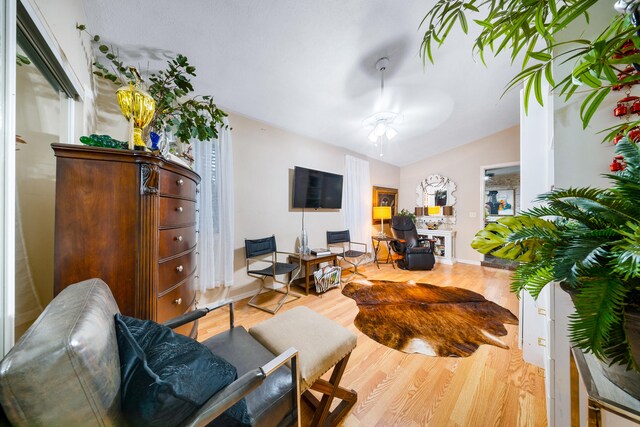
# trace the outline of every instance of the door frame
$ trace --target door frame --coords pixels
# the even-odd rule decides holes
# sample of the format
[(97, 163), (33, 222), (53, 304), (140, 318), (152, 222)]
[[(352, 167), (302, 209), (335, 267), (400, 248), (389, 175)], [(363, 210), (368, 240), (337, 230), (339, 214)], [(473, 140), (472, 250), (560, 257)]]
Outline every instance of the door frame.
[(0, 252), (0, 259), (2, 276), (0, 280), (0, 314), (2, 321), (0, 348), (1, 355), (5, 355), (14, 344), (15, 305), (15, 131), (16, 69), (16, 22), (17, 0), (5, 0), (0, 8), (0, 92), (1, 102), (0, 109), (2, 116), (2, 130), (0, 134), (0, 144), (2, 148), (0, 152), (0, 184), (3, 195), (0, 199)]
[[(520, 166), (522, 162), (518, 161), (509, 162), (501, 163), (496, 164), (484, 165), (480, 167), (480, 196), (479, 225), (479, 230), (483, 230), (485, 226), (484, 222), (485, 196), (485, 174), (487, 170), (492, 169), (496, 169), (516, 166)], [(484, 254), (483, 259), (484, 261)]]
[(0, 112), (3, 126), (0, 130), (0, 187), (2, 191), (0, 198), (0, 238), (2, 242), (0, 249), (1, 278), (0, 283), (0, 320), (2, 321), (0, 343), (0, 355), (5, 355), (15, 343), (15, 252), (16, 164), (15, 159), (16, 139), (16, 66), (17, 32), (18, 25), (30, 37), (29, 43), (37, 47), (38, 54), (45, 60), (47, 68), (60, 84), (61, 93), (66, 93), (67, 100), (61, 99), (61, 116), (66, 122), (61, 128), (61, 135), (70, 143), (75, 140), (79, 130), (75, 126), (76, 114), (81, 110), (77, 108), (85, 99), (85, 90), (73, 72), (72, 68), (48, 27), (44, 24), (45, 20), (29, 0), (5, 0), (0, 7), (0, 71)]

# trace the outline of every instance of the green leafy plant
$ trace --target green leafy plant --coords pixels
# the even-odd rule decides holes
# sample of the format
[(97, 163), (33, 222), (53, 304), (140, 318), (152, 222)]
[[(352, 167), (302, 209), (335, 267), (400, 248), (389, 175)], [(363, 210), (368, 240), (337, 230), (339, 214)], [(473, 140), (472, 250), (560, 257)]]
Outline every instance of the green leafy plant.
[(85, 25), (77, 25), (77, 29), (90, 35), (92, 41), (98, 45), (98, 50), (103, 56), (107, 66), (98, 59), (93, 63), (93, 74), (114, 84), (120, 86), (142, 82), (156, 103), (156, 111), (148, 129), (154, 130), (158, 133), (167, 126), (173, 127), (178, 138), (187, 144), (193, 138), (203, 141), (218, 137), (218, 128), (225, 126), (223, 120), (227, 115), (224, 111), (218, 108), (214, 101), (212, 96), (206, 95), (190, 96), (194, 91), (190, 78), (196, 77), (196, 68), (189, 63), (186, 56), (179, 54), (174, 58), (167, 61), (166, 69), (147, 74), (146, 81), (134, 67), (124, 64), (120, 57), (119, 51), (112, 46), (101, 43), (101, 36), (88, 33)]
[[(597, 4), (598, 0), (563, 0), (559, 2), (543, 0), (438, 0), (421, 22), (421, 28), (426, 28), (421, 47), (423, 61), (430, 60), (433, 64), (433, 48), (444, 43), (456, 24), (467, 34), (470, 22), (480, 27), (480, 33), (475, 40), (473, 49), (483, 62), (487, 53), (497, 55), (509, 51), (512, 62), (522, 57), (521, 72), (507, 84), (505, 92), (519, 84), (524, 84), (524, 103), (526, 109), (532, 96), (542, 105), (544, 80), (566, 100), (579, 93), (587, 93), (580, 110), (583, 127), (587, 127), (597, 109), (616, 85), (633, 83), (640, 80), (640, 75), (628, 69), (630, 64), (640, 62), (640, 54), (622, 55), (625, 43), (631, 41), (635, 47), (640, 46), (640, 39), (635, 33), (636, 29), (628, 15), (616, 15), (595, 39), (556, 40), (558, 34), (579, 18), (589, 25), (589, 10)], [(640, 120), (617, 125), (603, 131), (607, 140), (640, 124)], [(572, 72), (564, 76), (554, 76), (554, 64), (571, 63)]]
[(403, 209), (396, 215), (401, 216), (409, 216), (414, 224), (416, 223), (416, 218), (417, 218), (415, 214), (406, 209)]
[(521, 262), (513, 277), (512, 291), (518, 293), (524, 289), (535, 298), (549, 282), (564, 282), (572, 291), (576, 312), (570, 317), (570, 338), (575, 345), (584, 350), (594, 353), (598, 358), (639, 370), (638, 361), (633, 359), (624, 328), (624, 311), (640, 311), (640, 148), (625, 137), (616, 146), (616, 153), (625, 157), (626, 169), (614, 175), (606, 175), (613, 185), (610, 189), (582, 188), (558, 189), (538, 197), (544, 204), (514, 217), (502, 218), (478, 232), (471, 245), (481, 253)]

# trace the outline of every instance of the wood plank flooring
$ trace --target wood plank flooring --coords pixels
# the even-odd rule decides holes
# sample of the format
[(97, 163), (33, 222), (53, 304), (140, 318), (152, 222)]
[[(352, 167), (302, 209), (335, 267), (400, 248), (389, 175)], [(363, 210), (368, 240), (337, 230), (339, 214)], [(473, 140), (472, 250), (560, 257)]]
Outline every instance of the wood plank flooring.
[[(299, 305), (304, 305), (332, 319), (358, 335), (358, 344), (351, 357), (341, 384), (358, 392), (358, 401), (343, 422), (342, 426), (423, 426), (446, 427), (489, 426), (546, 426), (544, 371), (522, 361), (522, 354), (518, 348), (517, 325), (506, 325), (509, 334), (504, 339), (510, 350), (484, 345), (469, 358), (438, 358), (415, 354), (406, 354), (380, 345), (356, 329), (352, 322), (358, 311), (354, 301), (342, 295), (337, 288), (319, 296), (313, 294), (284, 305), (280, 312)], [(401, 281), (410, 280), (441, 286), (454, 286), (472, 290), (508, 309), (518, 316), (518, 300), (509, 290), (511, 272), (462, 264), (451, 266), (437, 264), (433, 271), (411, 272), (393, 269), (391, 265), (382, 265), (380, 270), (371, 264), (361, 270), (368, 279)], [(198, 339), (203, 340), (228, 328), (228, 310), (221, 309), (201, 320)], [(272, 316), (250, 306), (244, 300), (235, 305), (236, 324), (248, 328)], [(302, 401), (302, 424), (307, 425), (311, 419), (310, 409)], [(292, 287), (299, 293), (302, 288)]]

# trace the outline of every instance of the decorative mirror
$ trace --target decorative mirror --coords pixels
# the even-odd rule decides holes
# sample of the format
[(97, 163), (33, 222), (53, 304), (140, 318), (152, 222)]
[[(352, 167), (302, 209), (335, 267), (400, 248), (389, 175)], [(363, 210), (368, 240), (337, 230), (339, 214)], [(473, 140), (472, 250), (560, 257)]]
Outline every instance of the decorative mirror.
[(435, 225), (443, 224), (448, 225), (456, 223), (456, 218), (454, 206), (456, 202), (456, 198), (453, 194), (457, 187), (455, 183), (448, 178), (434, 173), (424, 180), (420, 182), (416, 188), (416, 213), (418, 220), (430, 225), (437, 224)]

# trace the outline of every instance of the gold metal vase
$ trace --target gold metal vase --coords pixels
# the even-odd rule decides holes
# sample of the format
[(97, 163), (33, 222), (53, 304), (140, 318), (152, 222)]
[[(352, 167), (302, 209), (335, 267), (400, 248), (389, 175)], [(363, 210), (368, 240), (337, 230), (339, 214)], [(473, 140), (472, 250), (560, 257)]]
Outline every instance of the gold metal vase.
[(130, 148), (138, 150), (146, 150), (146, 145), (142, 138), (142, 131), (151, 121), (155, 113), (156, 103), (150, 94), (134, 85), (130, 84), (131, 85), (122, 87), (116, 91), (117, 98), (121, 111), (124, 116), (132, 125), (133, 129), (129, 139)]

